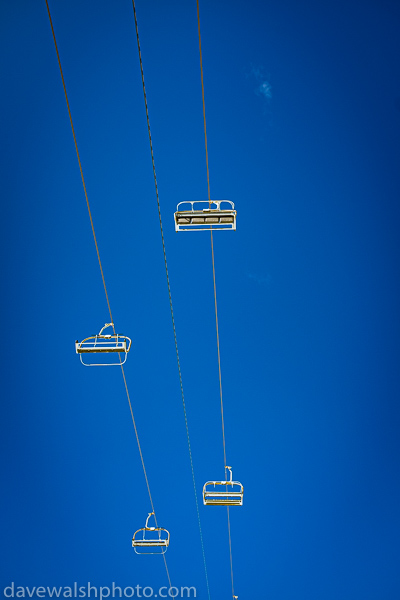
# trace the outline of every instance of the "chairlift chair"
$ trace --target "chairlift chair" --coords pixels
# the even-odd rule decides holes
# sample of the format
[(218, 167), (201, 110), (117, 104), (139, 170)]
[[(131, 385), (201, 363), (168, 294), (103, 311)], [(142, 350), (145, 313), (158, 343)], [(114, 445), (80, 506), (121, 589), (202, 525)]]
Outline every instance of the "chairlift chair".
[[(154, 512), (150, 512), (146, 520), (145, 527), (138, 530), (134, 533), (132, 540), (132, 546), (137, 554), (165, 554), (170, 542), (170, 533), (165, 529), (158, 527), (149, 527), (148, 522), (151, 516), (156, 514)], [(161, 550), (150, 551), (159, 548)], [(139, 537), (141, 532), (143, 537)]]
[[(126, 362), (127, 356), (131, 346), (131, 340), (129, 337), (118, 334), (103, 334), (104, 329), (110, 327), (114, 327), (113, 323), (106, 323), (97, 335), (86, 338), (81, 342), (77, 340), (75, 343), (76, 353), (79, 354), (81, 362), (85, 366), (115, 366), (122, 365)], [(119, 362), (91, 363), (85, 362), (82, 357), (85, 354), (93, 354), (105, 353), (118, 353)], [(125, 355), (121, 361), (121, 354)]]
[[(224, 468), (229, 470), (230, 476), (229, 480), (225, 481), (210, 481), (204, 484), (203, 489), (203, 501), (204, 505), (233, 506), (242, 506), (243, 502), (243, 486), (240, 482), (232, 481), (232, 469), (229, 465)], [(225, 486), (225, 490), (222, 490), (220, 486)]]
[[(211, 202), (205, 201), (188, 201), (180, 202), (177, 206), (177, 210), (174, 215), (175, 221), (175, 231), (200, 231), (211, 230), (215, 231), (220, 230), (236, 230), (236, 216), (237, 212), (234, 208), (234, 203), (228, 200), (216, 200)], [(187, 207), (182, 206), (187, 204)]]

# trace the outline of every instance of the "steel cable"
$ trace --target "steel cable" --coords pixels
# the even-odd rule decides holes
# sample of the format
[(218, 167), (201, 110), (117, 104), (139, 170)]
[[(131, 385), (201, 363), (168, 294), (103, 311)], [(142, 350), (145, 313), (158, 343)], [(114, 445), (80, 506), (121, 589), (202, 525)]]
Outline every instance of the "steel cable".
[[(74, 141), (85, 197), (89, 215), (101, 275), (111, 321), (115, 333), (115, 328), (104, 275), (91, 211), (85, 182), (77, 142), (67, 92), (59, 53), (54, 29), (49, 6), (48, 0), (45, 0), (55, 47), (61, 77), (67, 106), (70, 123)], [(123, 365), (121, 364), (121, 369), (131, 415), (143, 470), (147, 488), (150, 502), (154, 515), (156, 527), (158, 527), (156, 515), (145, 465), (136, 424), (134, 417), (131, 401)], [(170, 588), (172, 588), (171, 581), (165, 555), (163, 554), (164, 563)], [(121, 362), (121, 358), (119, 353), (120, 361)]]
[[(221, 362), (217, 301), (215, 262), (212, 225), (210, 230), (211, 240), (211, 249), (213, 277), (214, 301), (217, 345), (218, 367), (219, 378), (220, 400), (222, 431), (223, 444), (224, 462), (225, 474), (227, 465), (226, 456), (226, 443), (225, 436), (224, 415), (222, 385)], [(208, 198), (209, 206), (211, 208), (210, 180), (207, 137), (205, 99), (202, 52), (201, 37), (199, 0), (196, 0), (197, 6), (197, 17), (199, 45), (201, 84), (202, 92), (203, 119), (205, 146), (207, 181)], [(234, 586), (233, 569), (232, 550), (229, 506), (227, 506), (228, 535), (229, 539), (229, 551), (230, 561), (231, 579), (232, 595), (234, 598)]]
[(178, 369), (182, 401), (190, 460), (196, 506), (200, 536), (207, 590), (209, 600), (210, 600), (210, 593), (207, 568), (205, 554), (204, 545), (198, 501), (190, 439), (189, 432), (187, 414), (183, 388), (183, 383), (179, 355), (176, 330), (173, 307), (171, 290), (168, 269), (165, 244), (162, 221), (159, 196), (155, 165), (154, 154), (152, 142), (149, 115), (147, 99), (145, 86), (143, 65), (140, 44), (137, 18), (135, 4), (134, 0), (132, 2), (139, 58), (145, 107), (153, 173), (161, 236), (166, 276), (167, 284), (175, 347)]

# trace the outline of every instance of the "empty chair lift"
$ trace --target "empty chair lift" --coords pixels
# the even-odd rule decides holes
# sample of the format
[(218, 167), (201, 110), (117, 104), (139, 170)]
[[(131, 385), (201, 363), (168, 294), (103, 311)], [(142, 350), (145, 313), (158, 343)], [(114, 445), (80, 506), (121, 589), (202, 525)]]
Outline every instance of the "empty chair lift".
[(175, 231), (185, 231), (196, 230), (200, 231), (209, 230), (236, 230), (236, 210), (234, 210), (234, 203), (228, 200), (220, 200), (216, 201), (187, 201), (179, 203), (176, 211), (174, 215), (175, 221)]
[[(131, 346), (131, 340), (129, 337), (118, 334), (103, 334), (104, 329), (108, 327), (113, 327), (113, 323), (106, 323), (97, 335), (86, 338), (81, 342), (77, 340), (75, 343), (76, 353), (79, 354), (81, 362), (85, 366), (116, 366), (124, 364)], [(95, 363), (85, 362), (82, 357), (85, 354), (103, 354), (106, 353), (118, 353), (119, 362), (111, 362)], [(120, 355), (124, 355), (122, 361)]]
[[(170, 534), (167, 530), (159, 527), (149, 527), (148, 522), (151, 516), (154, 515), (154, 512), (150, 512), (146, 520), (145, 527), (138, 530), (134, 533), (132, 540), (132, 546), (137, 554), (164, 554), (169, 546)], [(140, 537), (141, 532), (142, 536)]]
[[(229, 481), (210, 481), (204, 484), (203, 489), (203, 499), (204, 505), (235, 506), (241, 506), (243, 503), (243, 486), (240, 482), (232, 481), (232, 468), (226, 465), (225, 469), (228, 469), (230, 473), (230, 477)], [(220, 488), (224, 486), (225, 490)]]

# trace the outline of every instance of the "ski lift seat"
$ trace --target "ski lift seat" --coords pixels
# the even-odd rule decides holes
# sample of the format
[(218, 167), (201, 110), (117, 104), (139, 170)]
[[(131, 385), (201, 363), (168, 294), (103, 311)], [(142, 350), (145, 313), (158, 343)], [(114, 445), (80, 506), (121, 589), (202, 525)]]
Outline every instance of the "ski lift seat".
[[(132, 540), (132, 543), (133, 547), (156, 547), (163, 546), (168, 547), (169, 543), (169, 539), (156, 539), (152, 540), (146, 539), (134, 539), (136, 540)], [(160, 528), (152, 528), (148, 531), (153, 530), (163, 530)], [(138, 530), (142, 532), (142, 529)]]
[[(134, 533), (132, 540), (132, 546), (137, 554), (165, 554), (170, 542), (170, 534), (166, 529), (158, 527), (149, 527), (148, 522), (150, 518), (155, 513), (153, 512), (148, 514), (144, 528), (141, 528)], [(150, 551), (154, 549), (158, 548), (162, 549), (158, 551)], [(142, 531), (142, 538), (138, 537)], [(151, 550), (149, 551), (143, 550), (146, 548)], [(159, 537), (150, 537), (154, 535)]]
[[(118, 334), (103, 334), (103, 330), (108, 327), (113, 327), (113, 323), (108, 323), (100, 330), (99, 334), (85, 338), (82, 342), (76, 341), (75, 346), (76, 352), (80, 357), (81, 362), (86, 366), (107, 366), (120, 365), (126, 362), (127, 355), (130, 350), (131, 344), (131, 339), (126, 336)], [(86, 363), (82, 358), (82, 354), (93, 354), (117, 353), (124, 355), (124, 359), (118, 362), (106, 363)]]
[[(215, 486), (228, 486), (230, 482), (222, 481), (215, 481), (211, 482), (207, 482), (203, 489), (203, 499), (204, 505), (236, 506), (243, 506), (243, 486), (238, 482), (233, 482), (233, 485), (237, 485), (240, 486), (240, 490), (236, 492), (229, 490), (219, 491), (215, 491)], [(210, 486), (214, 486), (214, 488), (210, 488)]]
[[(243, 485), (239, 482), (232, 480), (232, 472), (231, 467), (224, 467), (230, 471), (230, 479), (225, 481), (210, 481), (205, 483), (203, 487), (203, 501), (204, 505), (235, 506), (243, 506)], [(223, 491), (220, 487), (220, 485), (226, 488)]]
[[(193, 230), (198, 231), (211, 230), (236, 230), (236, 211), (233, 202), (227, 200), (209, 201), (186, 201), (182, 202), (177, 205), (177, 210), (174, 215), (175, 221), (175, 231), (186, 231)], [(188, 205), (185, 209), (183, 205)]]
[[(118, 340), (115, 345), (111, 346), (103, 345), (105, 346), (99, 345), (103, 342), (99, 342), (97, 336), (93, 336), (92, 338), (87, 338), (87, 340), (90, 339), (90, 340), (95, 339), (94, 345), (91, 341), (80, 342), (76, 341), (76, 351), (78, 354), (91, 353), (96, 353), (127, 352), (127, 347), (126, 340), (122, 341)], [(82, 344), (88, 344), (84, 346)]]

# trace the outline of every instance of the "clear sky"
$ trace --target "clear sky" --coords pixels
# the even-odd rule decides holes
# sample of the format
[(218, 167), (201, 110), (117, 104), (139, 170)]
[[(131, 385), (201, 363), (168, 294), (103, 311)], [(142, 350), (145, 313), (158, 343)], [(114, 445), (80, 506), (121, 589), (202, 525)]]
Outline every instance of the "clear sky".
[[(227, 452), (227, 461), (244, 487), (244, 507), (231, 509), (234, 582), (239, 600), (398, 600), (400, 592), (399, 259), (400, 7), (392, 0), (319, 2), (286, 0), (200, 1), (211, 196), (236, 203), (237, 231), (214, 234)], [(3, 0), (0, 5), (2, 233), (0, 237), (2, 293), (1, 509), (2, 525), (1, 591), (14, 580), (16, 586), (80, 585), (161, 586), (168, 584), (162, 558), (136, 556), (131, 546), (132, 533), (144, 524), (150, 506), (120, 369), (84, 369), (75, 353), (74, 341), (98, 332), (109, 319), (47, 13), (45, 1)], [(132, 9), (130, 0), (50, 0), (50, 4), (116, 329), (134, 340), (125, 370), (159, 524), (171, 531), (171, 543), (166, 556), (173, 586), (196, 586), (198, 599), (207, 596), (163, 260)], [(211, 595), (212, 600), (231, 599), (226, 509), (202, 506), (200, 494), (204, 481), (224, 477), (210, 243), (209, 233), (174, 233), (173, 214), (179, 201), (207, 199), (200, 73), (195, 0), (137, 0), (137, 11), (167, 255)]]

